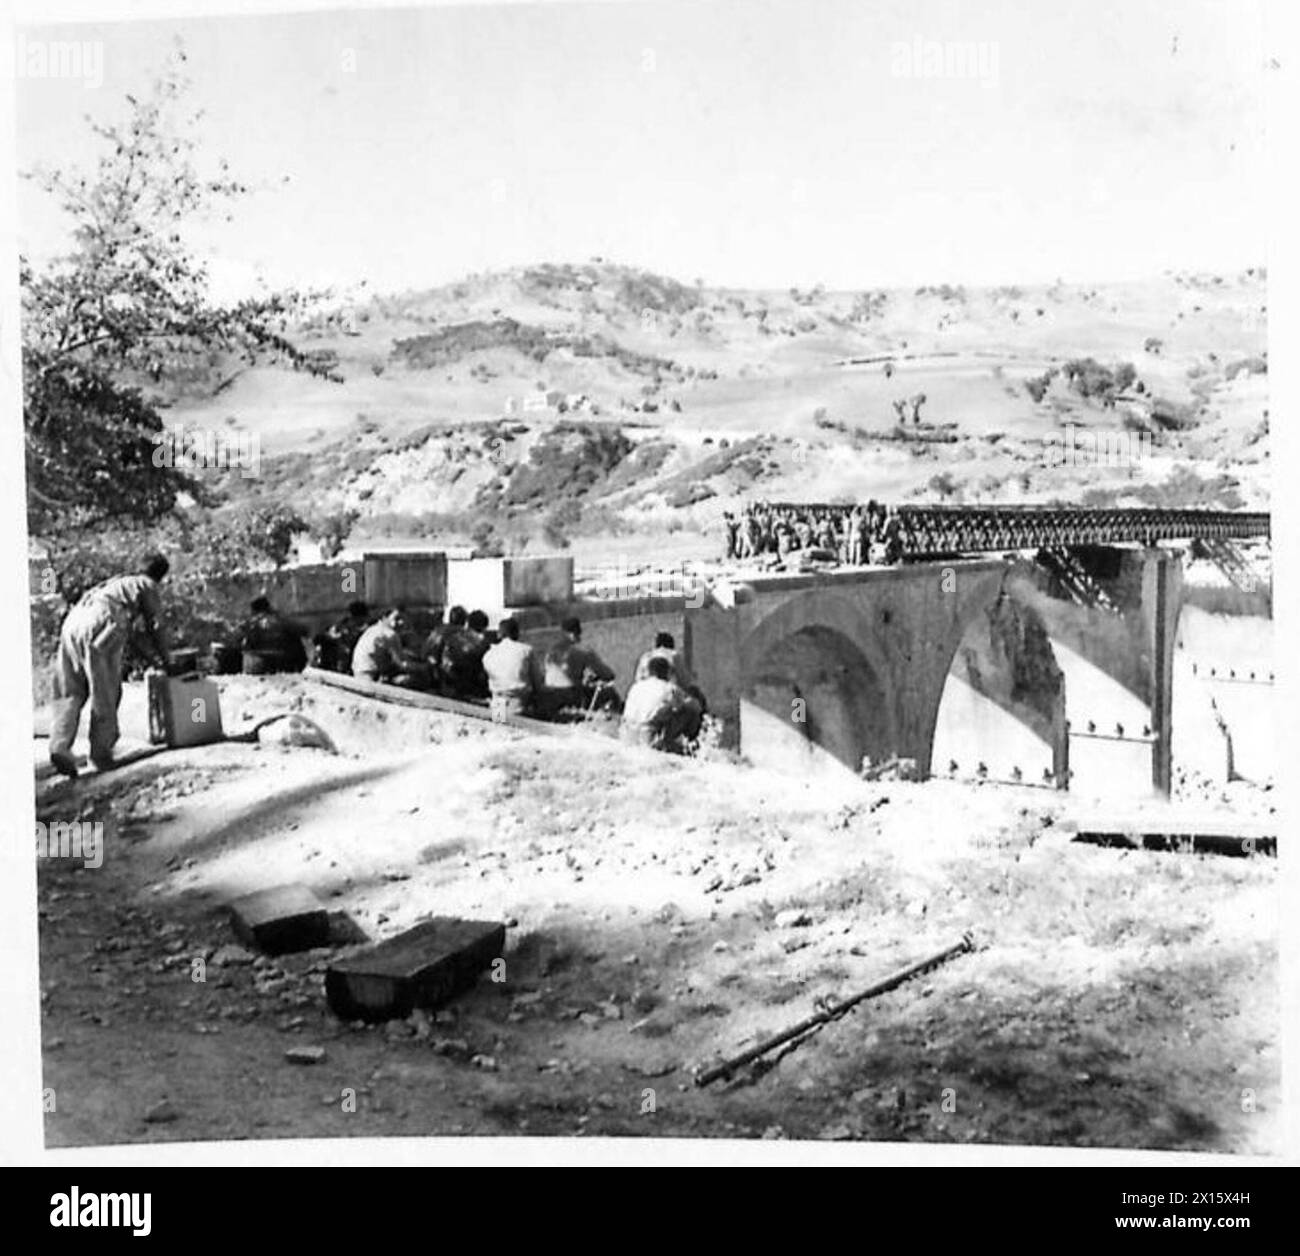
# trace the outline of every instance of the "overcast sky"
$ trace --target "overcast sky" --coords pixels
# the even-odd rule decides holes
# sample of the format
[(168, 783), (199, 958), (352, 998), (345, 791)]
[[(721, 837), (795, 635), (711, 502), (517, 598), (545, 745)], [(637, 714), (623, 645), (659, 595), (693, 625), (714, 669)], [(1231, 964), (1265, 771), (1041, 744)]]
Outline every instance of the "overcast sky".
[[(479, 269), (596, 256), (734, 286), (867, 286), (1141, 277), (1172, 268), (1234, 269), (1264, 260), (1263, 99), (1269, 70), (1260, 9), (1254, 1), (915, 0), (693, 0), (686, 4), (613, 0), (29, 28), (25, 39), (86, 39), (103, 43), (103, 85), (18, 76), (19, 162), (91, 163), (95, 144), (83, 115), (122, 116), (124, 92), (142, 92), (178, 33), (187, 50), (205, 151), (260, 189), (240, 205), (234, 224), (199, 237), (225, 287), (260, 272), (276, 283), (367, 283), (380, 292), (430, 286)], [(38, 259), (61, 247), (60, 222), (30, 185), (20, 192), (20, 244)], [(972, 76), (931, 76), (943, 44), (977, 44)]]

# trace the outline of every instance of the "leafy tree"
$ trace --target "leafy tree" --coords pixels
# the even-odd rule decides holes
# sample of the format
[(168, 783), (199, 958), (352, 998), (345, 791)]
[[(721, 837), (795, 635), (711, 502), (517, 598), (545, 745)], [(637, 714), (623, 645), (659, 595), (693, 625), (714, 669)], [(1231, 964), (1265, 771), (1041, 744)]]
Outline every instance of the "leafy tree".
[(215, 359), (278, 360), (319, 375), (336, 378), (330, 365), (301, 352), (286, 336), (287, 326), (317, 294), (290, 292), (250, 297), (225, 306), (210, 300), (208, 271), (182, 238), (180, 228), (247, 193), (222, 161), (216, 174), (200, 174), (195, 161), (197, 113), (184, 116), (184, 51), (177, 48), (146, 98), (126, 97), (129, 108), (122, 121), (90, 123), (104, 145), (93, 171), (38, 168), (25, 174), (55, 199), (72, 222), (72, 250), (39, 271), (20, 258), (29, 523), (34, 533), (45, 535), (113, 520), (154, 522), (172, 508), (182, 492), (203, 499), (201, 488), (182, 468), (154, 466), (168, 382), (211, 367)]
[(104, 372), (76, 358), (53, 359), (33, 351), (24, 350), (24, 415), (26, 427), (26, 465), (29, 501), (29, 524), (36, 533), (58, 532), (100, 525), (107, 519), (124, 517), (153, 521), (170, 509), (182, 491), (202, 499), (202, 487), (186, 472), (174, 466), (154, 467), (152, 458), (158, 446), (152, 435), (161, 431), (161, 419), (139, 389), (115, 384)]
[(213, 528), (211, 543), (227, 555), (228, 569), (239, 566), (255, 566), (268, 561), (277, 569), (288, 562), (295, 537), (310, 530), (308, 525), (294, 508), (278, 504), (241, 506)]
[(317, 517), (310, 524), (311, 536), (320, 544), (322, 554), (326, 559), (335, 557), (342, 549), (359, 517), (359, 511), (348, 508)]

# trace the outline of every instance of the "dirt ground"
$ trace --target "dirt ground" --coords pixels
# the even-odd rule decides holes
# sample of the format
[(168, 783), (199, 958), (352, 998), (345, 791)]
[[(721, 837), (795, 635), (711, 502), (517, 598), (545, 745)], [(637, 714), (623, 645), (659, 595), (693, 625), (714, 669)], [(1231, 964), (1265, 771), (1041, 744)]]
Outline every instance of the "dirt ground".
[[(102, 777), (38, 782), (38, 818), (103, 820), (107, 845), (102, 867), (44, 858), (38, 872), (44, 1077), (56, 1100), (45, 1130), (49, 1146), (252, 1138), (459, 1134), (789, 1138), (998, 1143), (1273, 1153), (1280, 1149), (1277, 860), (1110, 850), (1071, 841), (1072, 799), (1044, 789), (937, 781), (924, 784), (786, 779), (732, 762), (675, 760), (578, 733), (541, 737), (398, 707), (377, 709), (295, 680), (239, 677), (222, 685), (228, 732), (275, 710), (302, 710), (334, 736), (341, 753), (233, 743), (161, 754)], [(339, 1023), (324, 1006), (323, 970), (338, 948), (269, 960), (237, 948), (222, 905), (238, 894), (285, 882), (303, 882), (375, 940), (441, 913), (507, 922), (506, 969), (444, 1010), (375, 1028)], [(977, 948), (834, 1022), (768, 1067), (699, 1089), (690, 1070), (804, 1018), (820, 996), (842, 996), (958, 939), (969, 929)], [(323, 1046), (319, 1063), (294, 1064), (286, 1050)]]

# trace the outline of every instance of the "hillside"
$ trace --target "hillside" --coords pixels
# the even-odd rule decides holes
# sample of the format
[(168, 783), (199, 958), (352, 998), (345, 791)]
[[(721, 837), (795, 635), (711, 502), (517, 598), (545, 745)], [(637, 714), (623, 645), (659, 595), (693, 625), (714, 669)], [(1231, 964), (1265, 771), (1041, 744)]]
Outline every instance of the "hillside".
[[(264, 458), (260, 477), (229, 480), (232, 492), (359, 511), (356, 536), (426, 537), (451, 543), (494, 536), (509, 548), (574, 543), (582, 549), (636, 546), (707, 554), (721, 512), (743, 498), (1028, 501), (1073, 500), (1259, 506), (1268, 504), (1267, 294), (1262, 268), (1231, 275), (1169, 274), (1146, 283), (862, 291), (717, 289), (595, 261), (475, 275), (457, 284), (344, 306), (299, 329), (299, 340), (337, 368), (339, 384), (264, 366), (226, 376), (210, 397), (177, 401), (171, 422), (258, 434)], [(1123, 465), (1096, 466), (1086, 448), (1061, 466), (1062, 433), (1068, 427), (1125, 441)], [(900, 431), (896, 404), (923, 396), (919, 426), (908, 404)]]

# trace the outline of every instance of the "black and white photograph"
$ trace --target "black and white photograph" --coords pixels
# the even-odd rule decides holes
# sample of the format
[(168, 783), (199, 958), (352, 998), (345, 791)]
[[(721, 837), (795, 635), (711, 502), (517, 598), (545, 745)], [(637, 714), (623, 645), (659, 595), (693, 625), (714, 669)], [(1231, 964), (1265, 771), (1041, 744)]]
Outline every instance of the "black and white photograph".
[[(40, 1114), (31, 1156), (139, 1147), (148, 1164), (204, 1149), (421, 1145), (448, 1163), (485, 1138), (488, 1158), (889, 1163), (1143, 1153), (1228, 1165), (1294, 1164), (1296, 1120), (1285, 1104), (1287, 892), (1285, 634), (1274, 634), (1274, 500), (1289, 496), (1270, 406), (1274, 183), (1288, 163), (1275, 85), (1293, 70), (1264, 0), (540, 0), (537, 4), (31, 6), (11, 27), (13, 127), (4, 319), (11, 801), (5, 894), (32, 961), (5, 972), (11, 1032), (32, 1047), (14, 1110)], [(1186, 1227), (1247, 1228), (1249, 1203), (1227, 1196)]]

